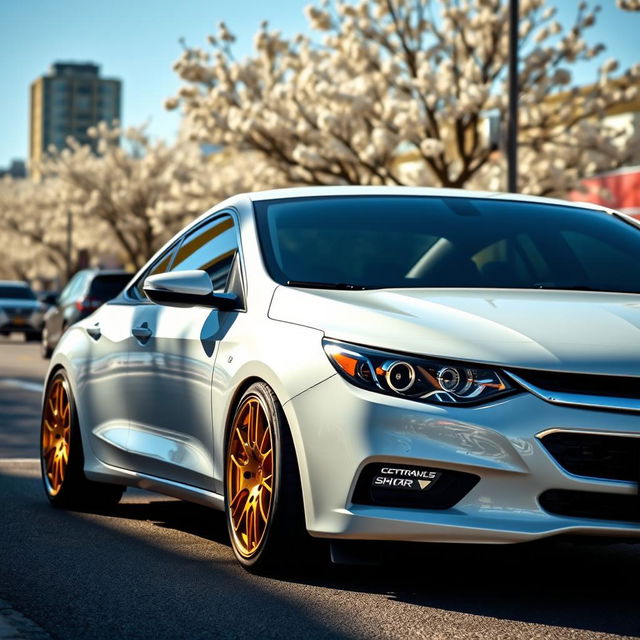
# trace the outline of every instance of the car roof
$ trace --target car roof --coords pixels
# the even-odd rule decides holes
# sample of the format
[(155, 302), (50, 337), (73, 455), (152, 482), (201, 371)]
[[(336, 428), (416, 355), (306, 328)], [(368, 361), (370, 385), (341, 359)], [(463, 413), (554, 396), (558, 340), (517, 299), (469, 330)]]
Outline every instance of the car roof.
[(609, 211), (606, 207), (586, 202), (578, 202), (517, 193), (513, 193), (446, 188), (424, 187), (389, 186), (312, 186), (270, 190), (240, 194), (254, 202), (277, 199), (332, 196), (408, 196), (474, 198), (484, 198), (525, 202), (555, 204), (592, 209), (602, 211)]

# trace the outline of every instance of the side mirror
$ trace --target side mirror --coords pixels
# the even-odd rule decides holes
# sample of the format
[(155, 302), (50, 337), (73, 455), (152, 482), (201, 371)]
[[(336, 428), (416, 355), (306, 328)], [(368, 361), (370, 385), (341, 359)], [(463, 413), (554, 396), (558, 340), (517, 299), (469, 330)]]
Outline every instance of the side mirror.
[(199, 270), (184, 271), (164, 273), (150, 276), (144, 282), (143, 289), (148, 298), (153, 302), (157, 304), (178, 307), (191, 307), (198, 306), (216, 308), (223, 310), (232, 310), (238, 308), (239, 298), (234, 294), (214, 294), (210, 277), (205, 271)]

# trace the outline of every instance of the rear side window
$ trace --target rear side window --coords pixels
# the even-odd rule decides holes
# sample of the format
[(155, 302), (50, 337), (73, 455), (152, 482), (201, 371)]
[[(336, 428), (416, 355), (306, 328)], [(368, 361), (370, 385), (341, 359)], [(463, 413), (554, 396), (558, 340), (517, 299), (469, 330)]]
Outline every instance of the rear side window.
[(118, 295), (123, 289), (131, 278), (131, 274), (110, 274), (108, 275), (97, 275), (92, 281), (89, 292), (89, 297), (104, 302), (110, 300)]
[(223, 215), (199, 227), (185, 237), (176, 254), (171, 271), (200, 270), (206, 271), (211, 278), (214, 291), (225, 291), (229, 274), (233, 260), (238, 248), (236, 229), (233, 219), (228, 215)]

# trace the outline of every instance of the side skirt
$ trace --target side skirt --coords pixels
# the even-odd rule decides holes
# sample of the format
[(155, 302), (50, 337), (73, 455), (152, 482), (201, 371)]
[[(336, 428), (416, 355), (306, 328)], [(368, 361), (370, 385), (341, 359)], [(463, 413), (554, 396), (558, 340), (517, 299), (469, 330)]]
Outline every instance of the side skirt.
[(85, 469), (85, 474), (88, 479), (100, 482), (118, 483), (165, 495), (199, 504), (219, 510), (224, 510), (224, 496), (204, 489), (133, 471), (112, 466), (101, 461), (101, 466), (105, 467), (105, 473), (98, 471)]

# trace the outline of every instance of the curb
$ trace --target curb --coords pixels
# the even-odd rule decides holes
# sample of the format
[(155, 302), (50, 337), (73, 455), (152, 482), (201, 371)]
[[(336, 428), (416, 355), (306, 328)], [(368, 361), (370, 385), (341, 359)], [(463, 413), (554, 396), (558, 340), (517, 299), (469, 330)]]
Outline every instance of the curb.
[(53, 640), (50, 635), (35, 623), (17, 611), (7, 602), (0, 599), (0, 640)]

